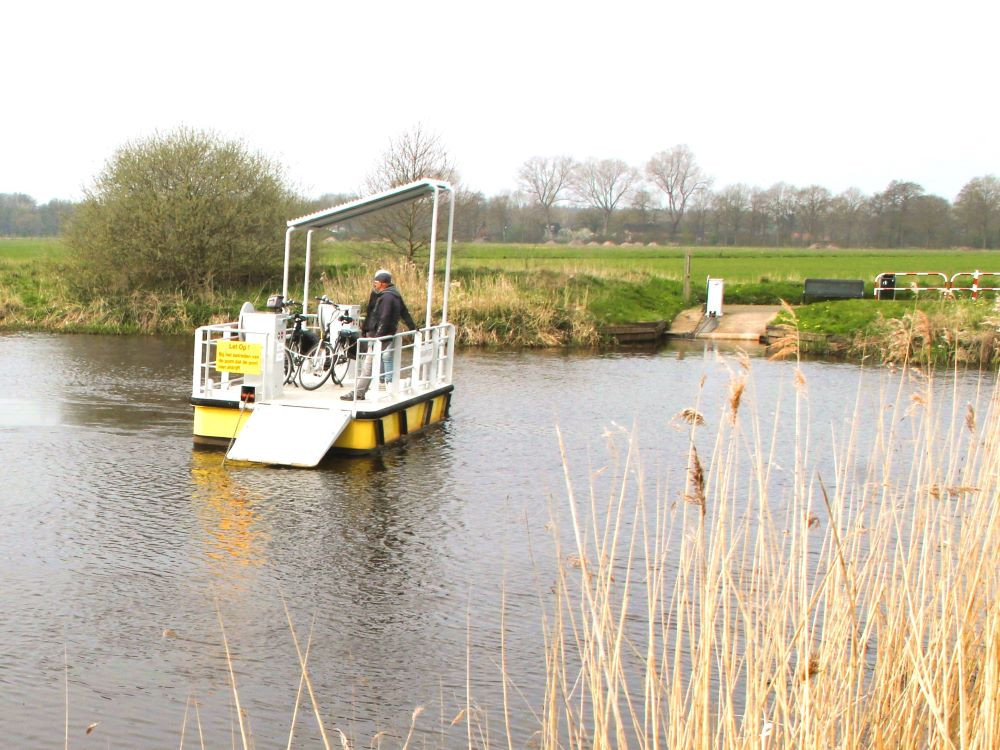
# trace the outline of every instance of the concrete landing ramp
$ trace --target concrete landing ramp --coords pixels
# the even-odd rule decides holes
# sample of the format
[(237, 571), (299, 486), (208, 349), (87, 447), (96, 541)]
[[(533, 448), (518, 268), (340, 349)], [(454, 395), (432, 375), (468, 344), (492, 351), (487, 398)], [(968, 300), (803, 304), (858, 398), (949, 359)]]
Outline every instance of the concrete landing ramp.
[(282, 404), (258, 403), (228, 453), (227, 460), (233, 460), (303, 467), (315, 467), (351, 421), (351, 414), (338, 408), (317, 407)]
[[(723, 315), (717, 319), (718, 323), (714, 329), (692, 336), (699, 339), (746, 340), (758, 341), (766, 332), (767, 326), (781, 309), (781, 305), (728, 305), (723, 307)], [(667, 334), (674, 337), (690, 336), (695, 333), (704, 316), (703, 308), (695, 307), (682, 311), (672, 322)]]

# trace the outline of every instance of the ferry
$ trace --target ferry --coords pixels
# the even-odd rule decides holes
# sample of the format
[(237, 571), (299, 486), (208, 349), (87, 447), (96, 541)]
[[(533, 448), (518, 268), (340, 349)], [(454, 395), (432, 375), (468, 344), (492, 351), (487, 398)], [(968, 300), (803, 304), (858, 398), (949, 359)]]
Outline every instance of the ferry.
[[(451, 404), (456, 328), (447, 322), (455, 200), (454, 188), (445, 181), (426, 179), (287, 221), (282, 293), (260, 311), (245, 302), (236, 321), (199, 327), (195, 333), (192, 390), (194, 443), (225, 447), (227, 460), (284, 466), (315, 467), (328, 453), (354, 455), (376, 453), (448, 418)], [(290, 350), (296, 318), (283, 303), (300, 290), (289, 286), (293, 235), (305, 231), (305, 256), (298, 323), (315, 338), (321, 335), (336, 337), (343, 326), (350, 326), (359, 318), (360, 306), (323, 300), (310, 312), (310, 271), (314, 233), (333, 230), (345, 221), (421, 199), (430, 199), (431, 217), (425, 309), (422, 328), (379, 338), (358, 338), (354, 353), (339, 384), (332, 378), (313, 391), (288, 381), (286, 360), (295, 354)], [(439, 216), (446, 206), (448, 212), (442, 300), (439, 320), (432, 320)], [(366, 357), (372, 358), (371, 384), (363, 399), (352, 397)]]

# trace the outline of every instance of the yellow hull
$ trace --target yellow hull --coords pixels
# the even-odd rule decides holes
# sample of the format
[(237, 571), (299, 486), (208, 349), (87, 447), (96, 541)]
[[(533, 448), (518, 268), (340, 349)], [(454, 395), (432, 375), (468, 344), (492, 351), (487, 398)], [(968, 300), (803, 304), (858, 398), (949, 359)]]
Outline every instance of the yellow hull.
[[(330, 453), (353, 454), (373, 453), (431, 425), (442, 422), (448, 415), (451, 397), (450, 387), (447, 392), (439, 393), (418, 400), (406, 402), (371, 413), (360, 412), (351, 420), (330, 449)], [(249, 416), (249, 407), (246, 411), (228, 406), (216, 406), (197, 402), (194, 407), (193, 435), (195, 443), (226, 446), (240, 433)]]

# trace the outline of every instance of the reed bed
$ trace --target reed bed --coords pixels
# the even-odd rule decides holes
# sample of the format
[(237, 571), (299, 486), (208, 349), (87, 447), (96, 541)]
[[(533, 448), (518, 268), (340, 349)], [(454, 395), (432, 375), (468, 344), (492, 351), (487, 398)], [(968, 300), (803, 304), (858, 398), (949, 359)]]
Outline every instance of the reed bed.
[(695, 403), (677, 416), (691, 436), (682, 488), (652, 490), (644, 478), (636, 435), (628, 434), (611, 446), (613, 482), (594, 480), (581, 494), (566, 461), (566, 499), (559, 512), (570, 517), (568, 538), (555, 537), (560, 565), (546, 617), (546, 692), (538, 743), (549, 748), (991, 748), (1000, 746), (1000, 584), (996, 564), (1000, 536), (997, 503), (1000, 486), (1000, 397), (995, 391), (984, 414), (962, 404), (937, 403), (931, 375), (906, 368), (900, 376), (917, 387), (900, 387), (895, 411), (909, 418), (895, 422), (858, 413), (823, 475), (809, 449), (813, 439), (808, 418), (809, 382), (796, 373), (794, 405), (780, 418), (796, 431), (792, 455), (780, 455), (746, 401), (752, 376), (745, 360), (732, 375), (729, 398), (714, 434), (704, 434), (706, 418)]
[[(588, 290), (585, 285), (574, 284), (575, 274), (554, 272), (525, 275), (480, 270), (457, 273), (449, 280), (448, 321), (456, 325), (459, 345), (525, 347), (596, 346), (600, 340), (597, 323), (588, 310)], [(394, 282), (402, 292), (418, 325), (423, 325), (426, 312), (426, 272), (402, 261), (383, 261), (382, 266), (392, 273)], [(321, 277), (320, 285), (323, 293), (336, 300), (355, 300), (371, 286), (372, 267), (329, 268)], [(440, 317), (444, 296), (444, 282), (439, 272), (435, 286), (432, 322)]]

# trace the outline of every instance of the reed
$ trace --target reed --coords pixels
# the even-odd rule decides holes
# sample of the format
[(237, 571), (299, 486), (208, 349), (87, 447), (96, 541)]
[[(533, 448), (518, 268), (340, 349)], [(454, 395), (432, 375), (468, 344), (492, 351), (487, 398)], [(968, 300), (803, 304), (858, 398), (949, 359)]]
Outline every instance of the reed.
[(779, 455), (756, 416), (746, 367), (735, 368), (728, 398), (710, 435), (696, 403), (674, 420), (691, 434), (684, 487), (651, 491), (644, 480), (637, 435), (624, 432), (610, 449), (616, 480), (594, 479), (580, 492), (564, 454), (569, 531), (553, 539), (561, 564), (546, 619), (547, 684), (540, 746), (579, 748), (846, 748), (877, 747), (991, 748), (1000, 745), (1000, 582), (996, 566), (1000, 535), (997, 501), (1000, 490), (1000, 393), (994, 392), (985, 416), (961, 405), (936, 402), (931, 373), (903, 367), (901, 377), (917, 385), (910, 399), (901, 385), (895, 412), (909, 417), (898, 424), (859, 413), (838, 441), (831, 469), (822, 475), (809, 450), (814, 438), (808, 418), (809, 384), (799, 371), (790, 416), (780, 415), (796, 431), (791, 455)]

